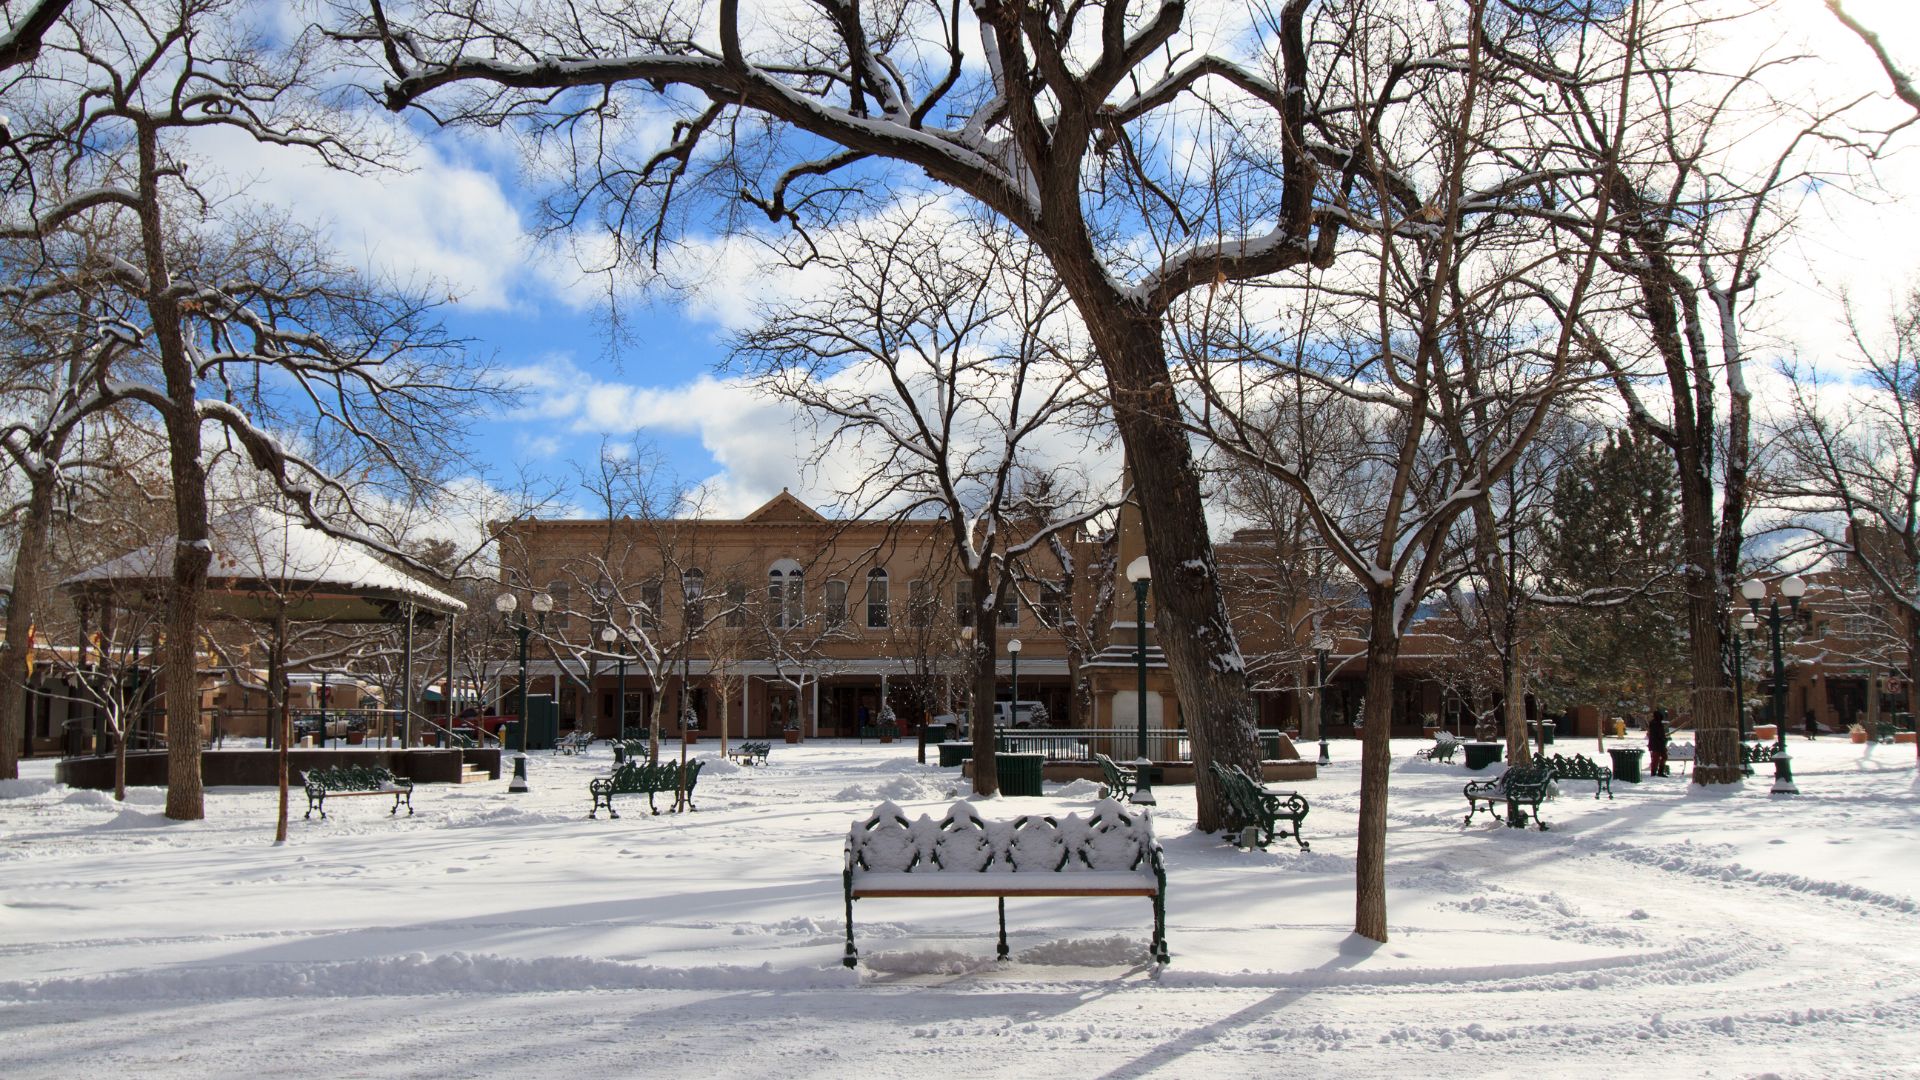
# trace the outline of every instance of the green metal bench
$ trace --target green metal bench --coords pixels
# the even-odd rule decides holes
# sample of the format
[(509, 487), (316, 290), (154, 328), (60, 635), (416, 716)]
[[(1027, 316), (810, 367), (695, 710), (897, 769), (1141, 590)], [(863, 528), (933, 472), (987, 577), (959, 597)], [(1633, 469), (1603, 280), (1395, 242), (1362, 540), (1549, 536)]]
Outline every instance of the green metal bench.
[[(1528, 815), (1521, 804), (1532, 806), (1532, 820), (1541, 831), (1548, 829), (1539, 813), (1540, 804), (1547, 796), (1554, 775), (1550, 767), (1537, 761), (1508, 768), (1501, 776), (1490, 780), (1469, 782), (1463, 789), (1470, 808), (1464, 823), (1471, 824), (1474, 814), (1483, 808), (1497, 820), (1504, 820), (1509, 827), (1524, 829)], [(1497, 805), (1504, 802), (1507, 809), (1504, 819)]]
[(316, 768), (306, 772), (303, 783), (310, 803), (305, 816), (308, 820), (317, 808), (323, 819), (328, 817), (324, 804), (327, 798), (392, 795), (395, 800), (389, 816), (395, 815), (403, 802), (412, 816), (411, 796), (414, 786), (411, 780), (395, 777), (386, 767), (347, 765)]
[[(1302, 851), (1311, 847), (1301, 836), (1301, 825), (1309, 810), (1308, 799), (1296, 792), (1274, 792), (1236, 766), (1223, 767), (1216, 762), (1210, 762), (1209, 767), (1217, 781), (1226, 807), (1226, 825), (1235, 846), (1243, 846), (1243, 832), (1252, 828), (1254, 844), (1263, 849), (1277, 836), (1293, 838)], [(1279, 822), (1290, 822), (1290, 828), (1281, 828)]]
[(770, 742), (743, 742), (734, 744), (727, 752), (727, 757), (743, 765), (765, 764), (768, 760), (770, 752)]
[(1103, 776), (1103, 788), (1100, 794), (1100, 798), (1128, 798), (1137, 786), (1138, 777), (1136, 768), (1121, 765), (1105, 754), (1096, 752), (1094, 756)]
[(1555, 780), (1589, 780), (1595, 783), (1594, 797), (1597, 801), (1603, 788), (1609, 799), (1613, 798), (1611, 787), (1613, 770), (1577, 753), (1571, 758), (1556, 754), (1543, 760), (1551, 769)]
[(1434, 746), (1416, 751), (1417, 758), (1434, 762), (1450, 763), (1462, 742), (1450, 733), (1444, 732), (1436, 736)]
[(1159, 965), (1170, 962), (1165, 933), (1166, 874), (1162, 854), (1147, 814), (1130, 814), (1114, 800), (1101, 800), (1090, 819), (1028, 815), (1009, 821), (985, 821), (971, 802), (956, 802), (940, 823), (923, 816), (911, 822), (897, 805), (884, 803), (852, 826), (844, 847), (843, 883), (846, 915), (845, 967), (857, 967), (853, 913), (854, 900), (881, 897), (994, 897), (998, 901), (1000, 929), (997, 953), (1002, 960), (1009, 956), (1004, 905), (1007, 897), (1146, 897), (1152, 900), (1154, 922), (1149, 954)]
[(683, 783), (682, 770), (677, 762), (648, 763), (639, 761), (630, 761), (616, 767), (611, 775), (590, 780), (589, 786), (593, 801), (590, 818), (597, 817), (598, 809), (607, 808), (612, 818), (620, 817), (613, 804), (614, 796), (647, 794), (650, 811), (656, 816), (660, 813), (655, 800), (656, 794), (675, 794), (676, 800), (671, 809), (677, 812), (683, 804), (689, 809), (698, 810), (692, 801), (692, 795), (705, 759), (694, 759), (687, 764)]
[(575, 755), (584, 751), (594, 740), (593, 734), (589, 731), (575, 731), (557, 740), (554, 747), (556, 752), (567, 755)]

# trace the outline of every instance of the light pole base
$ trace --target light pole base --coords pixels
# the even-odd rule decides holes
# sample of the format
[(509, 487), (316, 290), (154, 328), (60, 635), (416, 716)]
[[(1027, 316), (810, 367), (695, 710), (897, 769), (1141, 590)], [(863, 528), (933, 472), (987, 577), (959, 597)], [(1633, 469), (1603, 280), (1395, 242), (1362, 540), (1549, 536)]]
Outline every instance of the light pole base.
[(1791, 773), (1790, 756), (1784, 746), (1776, 748), (1773, 760), (1776, 771), (1774, 782), (1770, 790), (1771, 795), (1799, 795)]
[(509, 794), (524, 794), (530, 792), (527, 776), (527, 758), (523, 751), (515, 755), (513, 762), (514, 767), (508, 790)]
[(1129, 799), (1133, 805), (1152, 807), (1158, 804), (1150, 786), (1150, 779), (1152, 763), (1149, 759), (1143, 756), (1133, 763), (1136, 770), (1136, 787)]
[(1330, 764), (1330, 754), (1329, 745), (1325, 736), (1322, 735), (1319, 742), (1319, 751), (1318, 764), (1324, 766)]

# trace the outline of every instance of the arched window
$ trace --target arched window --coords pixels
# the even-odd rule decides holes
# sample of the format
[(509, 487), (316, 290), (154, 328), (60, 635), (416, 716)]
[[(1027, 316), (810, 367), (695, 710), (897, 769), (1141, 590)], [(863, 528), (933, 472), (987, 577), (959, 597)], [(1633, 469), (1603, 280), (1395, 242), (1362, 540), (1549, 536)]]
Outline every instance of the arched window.
[(768, 575), (767, 612), (773, 626), (777, 628), (798, 627), (804, 622), (804, 572), (798, 563), (790, 559), (781, 559), (773, 564)]
[(869, 571), (867, 577), (866, 612), (866, 625), (870, 628), (884, 628), (888, 626), (889, 586), (887, 572), (882, 568), (876, 567)]
[(827, 626), (838, 627), (843, 625), (847, 618), (847, 605), (848, 583), (840, 580), (830, 580), (825, 583), (823, 593), (823, 617)]

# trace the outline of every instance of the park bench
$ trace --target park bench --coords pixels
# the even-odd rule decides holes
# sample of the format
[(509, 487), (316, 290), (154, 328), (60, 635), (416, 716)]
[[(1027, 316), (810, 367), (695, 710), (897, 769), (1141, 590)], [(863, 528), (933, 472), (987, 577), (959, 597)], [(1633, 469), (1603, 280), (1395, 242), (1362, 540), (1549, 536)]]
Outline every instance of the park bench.
[[(1475, 813), (1484, 807), (1497, 820), (1504, 820), (1509, 827), (1524, 828), (1527, 817), (1520, 804), (1531, 804), (1534, 823), (1542, 832), (1548, 828), (1539, 816), (1539, 805), (1547, 795), (1553, 776), (1550, 767), (1539, 762), (1510, 767), (1499, 777), (1489, 780), (1468, 782), (1463, 790), (1470, 807), (1465, 822), (1470, 824)], [(1500, 802), (1506, 803), (1507, 811), (1504, 818), (1497, 807)]]
[(1450, 763), (1460, 744), (1458, 737), (1449, 732), (1442, 731), (1435, 736), (1435, 745), (1416, 751), (1416, 758), (1436, 762)]
[(1774, 759), (1775, 744), (1771, 742), (1756, 742), (1752, 743), (1743, 743), (1741, 747), (1741, 764), (1750, 774), (1750, 766), (1757, 764), (1771, 764)]
[[(1277, 792), (1270, 790), (1237, 766), (1222, 767), (1218, 762), (1210, 762), (1209, 766), (1218, 783), (1226, 808), (1225, 817), (1230, 836), (1236, 846), (1243, 846), (1243, 832), (1252, 828), (1254, 842), (1263, 850), (1277, 836), (1293, 838), (1301, 850), (1309, 850), (1309, 845), (1300, 835), (1301, 824), (1309, 810), (1308, 800), (1297, 792)], [(1292, 824), (1290, 829), (1279, 828), (1279, 822), (1284, 819)]]
[(1570, 758), (1556, 754), (1541, 760), (1550, 767), (1555, 780), (1589, 780), (1595, 783), (1594, 797), (1597, 801), (1603, 788), (1610, 800), (1614, 797), (1611, 788), (1613, 773), (1611, 768), (1601, 765), (1583, 755), (1576, 754)]
[(613, 741), (614, 756), (616, 764), (647, 758), (649, 753), (650, 741), (646, 738), (631, 738)]
[(1125, 798), (1131, 795), (1137, 785), (1138, 777), (1136, 768), (1119, 764), (1105, 754), (1095, 752), (1094, 757), (1101, 770), (1104, 782), (1100, 794), (1100, 798)]
[(1090, 818), (1025, 815), (1010, 821), (985, 821), (970, 802), (956, 802), (941, 822), (923, 815), (911, 822), (897, 805), (885, 802), (852, 828), (845, 844), (843, 877), (847, 935), (843, 964), (852, 969), (859, 962), (854, 940), (853, 902), (858, 898), (995, 897), (999, 912), (998, 958), (1009, 956), (1004, 902), (1008, 896), (1109, 897), (1150, 897), (1153, 907), (1152, 958), (1161, 965), (1170, 961), (1165, 938), (1165, 869), (1160, 847), (1153, 835), (1149, 816), (1128, 813), (1116, 800), (1102, 799)]
[(573, 731), (556, 741), (555, 750), (559, 753), (567, 755), (575, 755), (584, 751), (594, 740), (593, 734), (589, 731)]
[(1681, 765), (1685, 776), (1691, 769), (1697, 759), (1696, 745), (1692, 743), (1674, 743), (1670, 745), (1666, 756), (1669, 768), (1676, 764)]
[(727, 757), (743, 765), (763, 764), (767, 762), (770, 752), (770, 742), (743, 742), (734, 744), (727, 752)]
[(314, 810), (318, 809), (323, 819), (328, 818), (324, 802), (329, 798), (392, 795), (395, 801), (389, 815), (394, 815), (403, 802), (412, 816), (411, 796), (414, 786), (411, 780), (395, 777), (387, 768), (374, 766), (346, 765), (311, 769), (304, 775), (304, 785), (310, 803), (305, 818), (310, 819)]
[(652, 764), (636, 760), (617, 765), (610, 776), (590, 779), (589, 786), (593, 801), (590, 817), (596, 817), (600, 808), (607, 808), (612, 818), (619, 818), (612, 799), (619, 795), (647, 795), (650, 809), (654, 815), (660, 814), (654, 796), (663, 793), (676, 795), (676, 803), (670, 808), (677, 812), (683, 804), (689, 809), (698, 810), (691, 800), (699, 773), (704, 765), (704, 759), (694, 759), (686, 764), (684, 787), (680, 763), (668, 761)]

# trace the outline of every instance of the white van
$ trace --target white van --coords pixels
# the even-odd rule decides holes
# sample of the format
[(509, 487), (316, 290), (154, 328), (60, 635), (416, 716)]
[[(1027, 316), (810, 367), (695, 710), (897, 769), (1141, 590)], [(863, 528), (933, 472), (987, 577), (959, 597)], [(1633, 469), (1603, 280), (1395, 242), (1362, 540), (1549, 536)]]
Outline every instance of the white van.
[(1051, 721), (1041, 701), (1024, 699), (1016, 702), (994, 701), (994, 721), (997, 729), (1014, 728), (1028, 728), (1049, 725)]

